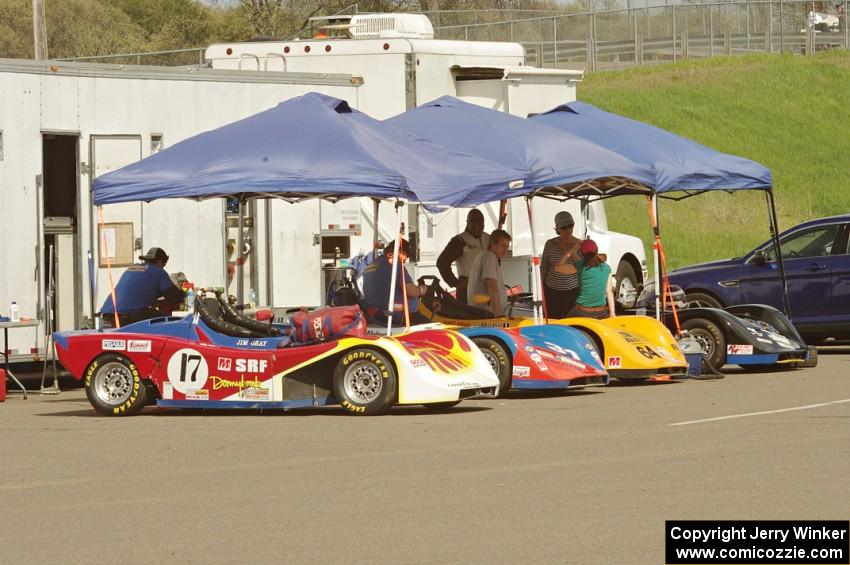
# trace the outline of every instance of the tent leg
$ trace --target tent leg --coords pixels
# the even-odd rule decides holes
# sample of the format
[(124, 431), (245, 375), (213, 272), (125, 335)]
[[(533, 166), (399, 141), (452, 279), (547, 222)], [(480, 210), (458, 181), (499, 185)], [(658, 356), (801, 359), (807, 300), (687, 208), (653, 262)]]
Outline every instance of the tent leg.
[(377, 198), (373, 198), (373, 244), (372, 248), (373, 256), (378, 247), (379, 237), (379, 224), (378, 222), (380, 206), (380, 202)]
[[(532, 286), (533, 308), (533, 317), (535, 325), (540, 323), (541, 315), (540, 310), (540, 306), (542, 286), (540, 264), (540, 259), (537, 253), (536, 239), (532, 208), (532, 196), (527, 196), (526, 201), (529, 223), (529, 228), (531, 233), (532, 255)], [(499, 315), (499, 313), (494, 314)]]
[(770, 227), (775, 246), (782, 294), (782, 300), (783, 310), (786, 316), (791, 320), (791, 313), (788, 293), (786, 273), (784, 267), (784, 261), (782, 256), (778, 225), (774, 198), (772, 189), (767, 189), (766, 192), (769, 208), (770, 222)]
[[(402, 210), (403, 204), (399, 200), (396, 205), (398, 220), (396, 235), (393, 248), (393, 258), (390, 292), (388, 308), (387, 336), (390, 336), (392, 331), (392, 323), (395, 301), (395, 291), (397, 282), (397, 274), (399, 270), (396, 266), (396, 262), (399, 257), (399, 250), (401, 241), (402, 221)], [(401, 284), (405, 284), (403, 276)]]
[(240, 196), (238, 203), (238, 219), (237, 248), (238, 250), (236, 264), (237, 290), (237, 304), (244, 305), (243, 296), (244, 298), (244, 284), (243, 277), (244, 273), (243, 269), (244, 259), (243, 239), (244, 217), (244, 199)]
[(653, 215), (653, 233), (654, 237), (653, 250), (654, 272), (655, 296), (655, 301), (656, 319), (662, 321), (661, 286), (661, 270), (660, 251), (657, 242), (659, 235), (658, 202), (657, 195), (653, 193), (651, 199), (651, 203)]
[(498, 229), (503, 229), (507, 218), (507, 199), (501, 199), (500, 202), (499, 214), (498, 223)]

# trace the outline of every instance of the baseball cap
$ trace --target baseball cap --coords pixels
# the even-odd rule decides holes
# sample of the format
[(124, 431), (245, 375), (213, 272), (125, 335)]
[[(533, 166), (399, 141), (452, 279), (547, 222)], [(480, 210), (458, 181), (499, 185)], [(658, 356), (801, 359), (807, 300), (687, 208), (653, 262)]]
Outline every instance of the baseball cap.
[(592, 239), (587, 239), (581, 242), (580, 251), (582, 255), (592, 255), (598, 253), (598, 246)]
[(139, 259), (148, 261), (152, 260), (163, 261), (168, 262), (169, 257), (162, 248), (157, 247), (153, 247), (148, 250), (146, 254), (139, 256)]
[(575, 222), (572, 216), (569, 212), (565, 211), (560, 211), (555, 216), (555, 224), (556, 228), (560, 229), (564, 227), (569, 227), (574, 226)]
[[(410, 245), (407, 240), (402, 238), (400, 245), (400, 251), (405, 255), (410, 256)], [(384, 253), (389, 254), (393, 253), (395, 242), (391, 240), (384, 248)]]

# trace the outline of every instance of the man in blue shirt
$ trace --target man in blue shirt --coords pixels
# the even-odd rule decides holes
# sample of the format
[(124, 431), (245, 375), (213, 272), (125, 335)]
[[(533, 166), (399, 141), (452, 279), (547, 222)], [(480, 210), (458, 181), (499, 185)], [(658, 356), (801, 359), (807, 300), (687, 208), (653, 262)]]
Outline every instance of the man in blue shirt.
[[(139, 257), (144, 263), (134, 265), (126, 269), (115, 288), (115, 299), (120, 323), (124, 325), (147, 319), (163, 316), (163, 312), (157, 309), (156, 304), (162, 296), (164, 303), (173, 306), (180, 304), (185, 296), (184, 292), (174, 284), (164, 268), (169, 258), (163, 249), (155, 247)], [(101, 309), (101, 314), (106, 322), (113, 322), (115, 309), (111, 295), (108, 296)]]
[(411, 323), (427, 323), (427, 319), (416, 311), (418, 304), (418, 298), (426, 292), (425, 286), (416, 285), (407, 271), (402, 264), (409, 257), (410, 247), (407, 240), (402, 239), (399, 251), (400, 261), (396, 262), (393, 257), (394, 242), (390, 242), (384, 249), (384, 254), (368, 265), (363, 276), (364, 298), (367, 308), (367, 317), (370, 321), (385, 322), (389, 299), (393, 264), (398, 264), (393, 315), (393, 324), (404, 324), (403, 303), (402, 274), (407, 293), (410, 317)]

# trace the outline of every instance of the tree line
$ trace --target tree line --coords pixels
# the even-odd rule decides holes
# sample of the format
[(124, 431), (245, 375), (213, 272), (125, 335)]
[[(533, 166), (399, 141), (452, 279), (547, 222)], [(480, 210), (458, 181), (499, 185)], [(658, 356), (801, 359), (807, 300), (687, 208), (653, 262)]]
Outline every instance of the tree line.
[[(285, 38), (307, 28), (311, 16), (351, 13), (354, 2), (349, 0), (44, 0), (49, 58), (63, 58), (202, 47), (215, 42), (242, 41), (257, 37)], [(356, 2), (357, 10), (363, 12), (495, 9), (505, 10), (528, 9), (564, 9), (554, 0), (368, 0)], [(32, 0), (0, 0), (0, 58), (33, 58)]]

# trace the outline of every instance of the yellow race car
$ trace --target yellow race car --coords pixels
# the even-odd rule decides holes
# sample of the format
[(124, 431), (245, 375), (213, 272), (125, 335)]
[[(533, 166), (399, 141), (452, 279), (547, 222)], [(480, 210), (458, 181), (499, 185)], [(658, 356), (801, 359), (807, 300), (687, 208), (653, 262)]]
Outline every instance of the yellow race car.
[[(685, 377), (687, 370), (687, 362), (670, 331), (660, 322), (651, 317), (629, 315), (600, 320), (581, 317), (545, 320), (549, 324), (565, 325), (584, 331), (595, 344), (600, 358), (610, 377), (622, 380), (643, 380), (656, 377)], [(428, 283), (428, 291), (419, 301), (418, 312), (432, 321), (462, 327), (482, 327), (505, 328), (534, 325), (526, 309), (510, 304), (507, 316), (495, 317), (486, 310), (461, 303), (441, 287), (438, 278), (429, 276), (420, 278), (420, 284)]]

